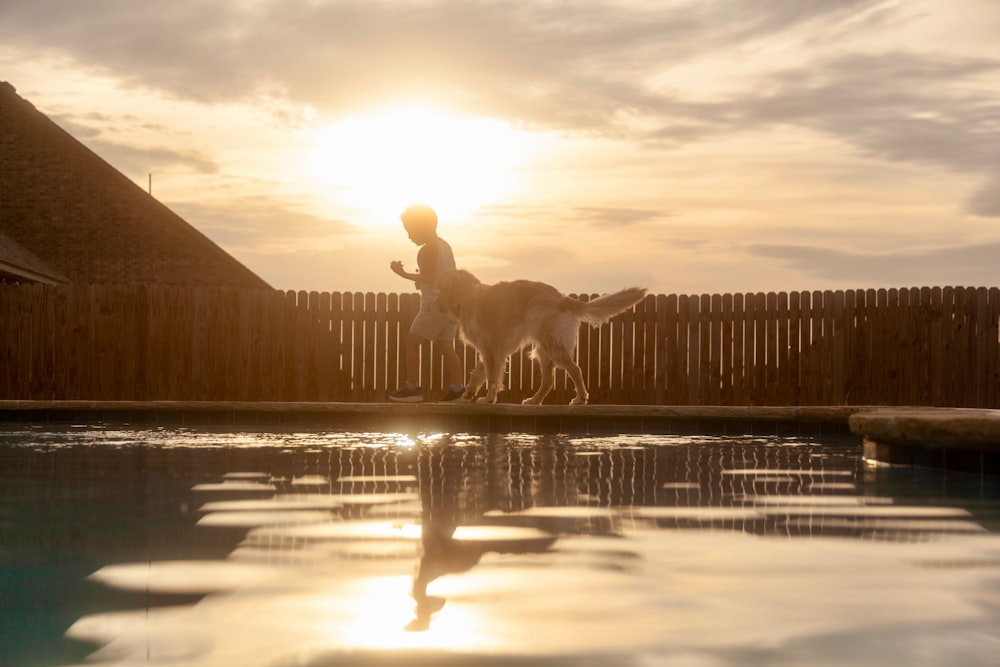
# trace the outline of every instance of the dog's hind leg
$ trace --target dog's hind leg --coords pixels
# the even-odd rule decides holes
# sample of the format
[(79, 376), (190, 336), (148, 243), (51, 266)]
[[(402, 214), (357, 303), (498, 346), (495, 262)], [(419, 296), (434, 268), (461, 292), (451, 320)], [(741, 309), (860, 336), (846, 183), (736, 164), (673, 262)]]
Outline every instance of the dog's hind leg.
[(574, 385), (575, 391), (575, 396), (570, 402), (571, 405), (586, 404), (589, 397), (581, 369), (573, 358), (572, 352), (561, 349), (553, 350), (553, 360), (556, 365), (566, 370)]
[(477, 358), (477, 362), (471, 374), (462, 398), (470, 401), (474, 400), (479, 390), (486, 381), (486, 373), (484, 365), (481, 358)]
[(552, 389), (554, 381), (555, 365), (550, 356), (538, 346), (532, 352), (532, 357), (537, 360), (541, 369), (541, 383), (538, 389), (534, 395), (521, 401), (523, 404), (532, 405), (536, 405), (541, 404), (544, 399)]

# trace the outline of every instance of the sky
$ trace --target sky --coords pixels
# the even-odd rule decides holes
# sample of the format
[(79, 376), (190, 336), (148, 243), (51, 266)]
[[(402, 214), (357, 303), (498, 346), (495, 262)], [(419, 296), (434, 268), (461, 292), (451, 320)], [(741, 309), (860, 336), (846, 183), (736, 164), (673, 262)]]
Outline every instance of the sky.
[(678, 294), (1000, 284), (1000, 4), (993, 0), (183, 0), (139, 5), (121, 0), (4, 0), (0, 7), (0, 78), (71, 134), (278, 289), (395, 292), (413, 289), (388, 268), (395, 259), (414, 269), (416, 252), (397, 217), (408, 202), (427, 202), (440, 213), (439, 234), (452, 244), (458, 264), (488, 283), (521, 278), (545, 281), (568, 293), (601, 293), (636, 284), (657, 293)]

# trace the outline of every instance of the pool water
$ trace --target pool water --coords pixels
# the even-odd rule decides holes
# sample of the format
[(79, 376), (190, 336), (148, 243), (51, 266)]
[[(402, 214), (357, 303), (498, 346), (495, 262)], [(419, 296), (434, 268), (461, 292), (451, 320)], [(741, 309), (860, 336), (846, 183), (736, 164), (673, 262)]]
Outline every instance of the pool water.
[(425, 665), (997, 665), (1000, 639), (1000, 479), (870, 465), (855, 439), (447, 434), (246, 431), (6, 426), (0, 433), (0, 664), (32, 667), (77, 664), (222, 666)]

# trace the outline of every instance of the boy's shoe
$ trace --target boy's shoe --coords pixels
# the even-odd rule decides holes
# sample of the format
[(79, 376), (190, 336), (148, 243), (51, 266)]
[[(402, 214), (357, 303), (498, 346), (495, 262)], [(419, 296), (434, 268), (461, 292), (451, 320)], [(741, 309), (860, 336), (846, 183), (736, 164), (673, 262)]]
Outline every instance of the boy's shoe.
[(457, 390), (449, 387), (445, 395), (441, 398), (439, 402), (466, 402), (463, 398), (465, 388)]
[(423, 401), (423, 394), (420, 386), (407, 386), (405, 385), (388, 396), (392, 401), (399, 402), (408, 402), (410, 403)]

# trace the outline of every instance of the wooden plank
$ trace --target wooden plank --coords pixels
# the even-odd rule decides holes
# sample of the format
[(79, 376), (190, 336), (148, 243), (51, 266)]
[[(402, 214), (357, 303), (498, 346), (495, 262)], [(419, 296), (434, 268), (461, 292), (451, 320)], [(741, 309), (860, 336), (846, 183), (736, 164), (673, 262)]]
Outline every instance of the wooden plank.
[(345, 331), (345, 308), (351, 309), (352, 299), (350, 293), (334, 292), (331, 295), (331, 325), (330, 329), (331, 341), (332, 371), (333, 375), (331, 393), (333, 400), (342, 401), (349, 401), (352, 393), (353, 378), (351, 371), (351, 361), (352, 357), (346, 346), (351, 338), (351, 331)]
[(769, 333), (767, 323), (767, 295), (762, 292), (754, 294), (754, 365), (755, 405), (769, 404), (768, 346)]
[(328, 292), (323, 292), (318, 295), (318, 300), (315, 312), (315, 320), (314, 324), (317, 334), (316, 369), (316, 384), (317, 400), (326, 402), (332, 400), (331, 386), (333, 382), (333, 372), (334, 358), (332, 348), (331, 319), (332, 295)]
[(734, 299), (732, 294), (721, 294), (721, 314), (720, 319), (721, 333), (719, 353), (720, 383), (721, 383), (719, 401), (721, 405), (735, 405), (734, 391), (733, 309), (733, 303)]
[(941, 376), (942, 406), (956, 406), (954, 399), (955, 391), (955, 355), (957, 347), (958, 325), (955, 310), (955, 288), (946, 285), (942, 290), (942, 367)]
[(721, 378), (722, 298), (720, 294), (706, 295), (701, 296), (702, 320), (703, 325), (702, 338), (702, 357), (705, 362), (703, 366), (704, 376), (707, 383), (705, 398), (709, 404), (716, 405), (721, 404)]
[(386, 301), (386, 395), (385, 400), (389, 400), (387, 396), (398, 388), (404, 379), (400, 369), (401, 358), (400, 347), (407, 331), (402, 329), (400, 299), (398, 293), (388, 293)]
[(818, 291), (802, 292), (802, 317), (801, 330), (802, 344), (801, 383), (804, 405), (815, 405), (820, 404), (820, 386), (822, 375), (819, 352), (820, 339), (822, 335), (821, 318), (818, 313), (822, 303), (822, 293)]
[(596, 396), (592, 402), (605, 404), (610, 402), (610, 389), (611, 367), (609, 363), (611, 352), (612, 326), (610, 322), (606, 322), (597, 329), (600, 342), (598, 384), (597, 382), (596, 392), (591, 392), (592, 396), (596, 393)]
[(788, 384), (786, 394), (789, 398), (789, 405), (802, 405), (800, 378), (802, 356), (801, 351), (801, 292), (790, 292), (788, 296), (788, 359), (786, 376)]
[(362, 323), (363, 329), (363, 348), (362, 352), (363, 384), (362, 401), (367, 402), (373, 401), (375, 397), (375, 388), (378, 383), (376, 379), (376, 356), (375, 343), (376, 297), (374, 292), (368, 292), (363, 295), (364, 315)]
[(929, 351), (927, 365), (927, 380), (928, 384), (927, 405), (938, 406), (942, 404), (943, 347), (942, 332), (942, 290), (938, 286), (930, 290), (927, 314), (928, 341)]
[(676, 313), (676, 295), (656, 295), (656, 302), (656, 385), (655, 404), (661, 405), (670, 403), (672, 387), (668, 386), (670, 379), (671, 361), (674, 357), (674, 346), (676, 342), (676, 321), (668, 316), (669, 312)]
[(675, 323), (674, 343), (673, 348), (674, 352), (671, 356), (672, 366), (669, 381), (673, 388), (671, 392), (672, 396), (670, 404), (682, 405), (688, 403), (690, 391), (688, 384), (688, 321), (690, 316), (689, 299), (688, 295), (678, 295), (676, 301), (676, 315), (672, 318)]
[(757, 354), (758, 338), (761, 334), (757, 329), (757, 314), (758, 302), (756, 296), (752, 293), (745, 293), (744, 301), (744, 386), (746, 405), (758, 405), (764, 401), (761, 394), (763, 390), (762, 381), (758, 376)]
[(900, 355), (903, 345), (899, 301), (899, 290), (895, 288), (890, 288), (887, 294), (885, 340), (887, 353), (885, 359), (886, 403), (890, 405), (899, 405), (900, 387), (900, 367), (901, 359)]
[(871, 344), (872, 312), (874, 308), (875, 290), (857, 290), (856, 303), (857, 322), (855, 340), (856, 349), (855, 358), (855, 384), (857, 405), (872, 405), (872, 365)]
[(653, 402), (653, 380), (655, 373), (654, 363), (656, 356), (656, 350), (652, 341), (656, 328), (656, 299), (651, 295), (647, 294), (635, 307), (635, 317), (634, 324), (635, 328), (634, 353), (632, 360), (632, 373), (635, 375), (633, 401), (636, 405), (648, 405)]
[(366, 304), (364, 292), (352, 292), (352, 299), (353, 304), (351, 322), (350, 321), (352, 343), (351, 347), (352, 359), (352, 401), (363, 402), (369, 386), (370, 380), (365, 363), (365, 349), (366, 345), (365, 332)]
[(957, 335), (957, 344), (955, 348), (955, 401), (952, 405), (963, 406), (970, 404), (969, 387), (974, 372), (971, 366), (974, 360), (972, 352), (972, 336), (973, 324), (972, 319), (975, 313), (975, 293), (970, 289), (958, 286), (955, 290), (955, 311), (958, 328)]
[(635, 356), (637, 348), (641, 350), (641, 345), (636, 345), (636, 314), (637, 304), (619, 315), (621, 322), (621, 375), (618, 404), (637, 404), (636, 389), (641, 386), (636, 377), (636, 364)]
[(912, 294), (910, 288), (900, 288), (899, 293), (899, 319), (900, 325), (899, 364), (897, 404), (908, 405), (917, 404), (913, 390), (916, 384), (916, 365), (921, 362), (917, 359), (916, 348), (916, 334), (914, 324), (914, 313), (918, 305), (913, 303)]
[(625, 315), (620, 313), (612, 318), (609, 323), (611, 334), (611, 347), (610, 354), (605, 361), (608, 381), (606, 402), (613, 404), (620, 404), (623, 400), (624, 339), (625, 335)]
[(821, 361), (822, 375), (821, 403), (825, 405), (836, 404), (838, 396), (835, 387), (835, 369), (836, 339), (835, 316), (837, 305), (835, 301), (835, 295), (833, 290), (823, 290), (821, 314), (822, 313)]
[(989, 363), (990, 359), (989, 352), (990, 341), (988, 337), (990, 329), (988, 292), (987, 288), (976, 288), (975, 293), (975, 313), (974, 354), (974, 369), (975, 375), (969, 407), (988, 408), (988, 389), (990, 368)]
[(745, 356), (746, 318), (745, 295), (737, 292), (733, 295), (732, 330), (732, 405), (749, 405), (750, 401), (747, 389), (747, 361)]
[(987, 340), (989, 344), (989, 360), (987, 366), (988, 371), (987, 402), (988, 407), (992, 409), (1000, 408), (1000, 288), (993, 287), (988, 290), (988, 304), (989, 302)]
[(273, 306), (275, 294), (273, 290), (261, 289), (252, 291), (251, 303), (252, 307), (248, 320), (247, 328), (252, 337), (249, 347), (249, 358), (254, 367), (251, 370), (250, 395), (253, 400), (263, 400), (267, 393), (274, 354), (274, 337), (273, 333), (274, 319)]
[(832, 299), (832, 307), (829, 311), (829, 316), (832, 323), (832, 347), (830, 351), (831, 387), (827, 404), (843, 405), (847, 404), (848, 398), (847, 376), (848, 356), (850, 348), (848, 320), (846, 308), (846, 294), (842, 289), (831, 293)]
[(18, 316), (20, 323), (14, 360), (16, 369), (14, 376), (14, 382), (15, 394), (32, 399), (42, 397), (35, 394), (35, 374), (34, 363), (36, 359), (36, 347), (34, 343), (42, 324), (38, 321), (39, 317), (39, 306), (42, 289), (41, 285), (34, 284), (25, 286), (19, 306)]
[(340, 351), (340, 371), (343, 382), (342, 387), (342, 397), (338, 400), (351, 401), (356, 400), (356, 389), (357, 379), (354, 366), (355, 352), (354, 326), (355, 296), (353, 292), (343, 292), (341, 296)]
[(776, 307), (776, 324), (777, 332), (776, 347), (777, 379), (775, 395), (775, 403), (779, 405), (794, 405), (796, 401), (796, 392), (792, 382), (789, 343), (789, 300), (787, 292), (781, 292), (776, 295), (777, 302)]
[(372, 351), (375, 369), (374, 374), (373, 395), (372, 399), (379, 402), (388, 401), (388, 394), (395, 388), (390, 385), (387, 377), (389, 328), (388, 299), (387, 294), (381, 292), (375, 295), (374, 344)]
[(680, 356), (679, 376), (678, 381), (684, 388), (679, 393), (685, 404), (696, 404), (700, 397), (698, 392), (697, 379), (698, 340), (697, 335), (692, 335), (692, 326), (697, 333), (697, 299), (688, 295), (680, 295), (678, 303), (679, 310), (678, 327), (678, 349)]
[(43, 284), (37, 299), (38, 326), (31, 342), (31, 346), (35, 348), (33, 370), (35, 380), (33, 389), (36, 397), (46, 399), (52, 398), (53, 394), (52, 380), (54, 371), (53, 321), (54, 317), (54, 305), (51, 296), (53, 287)]

